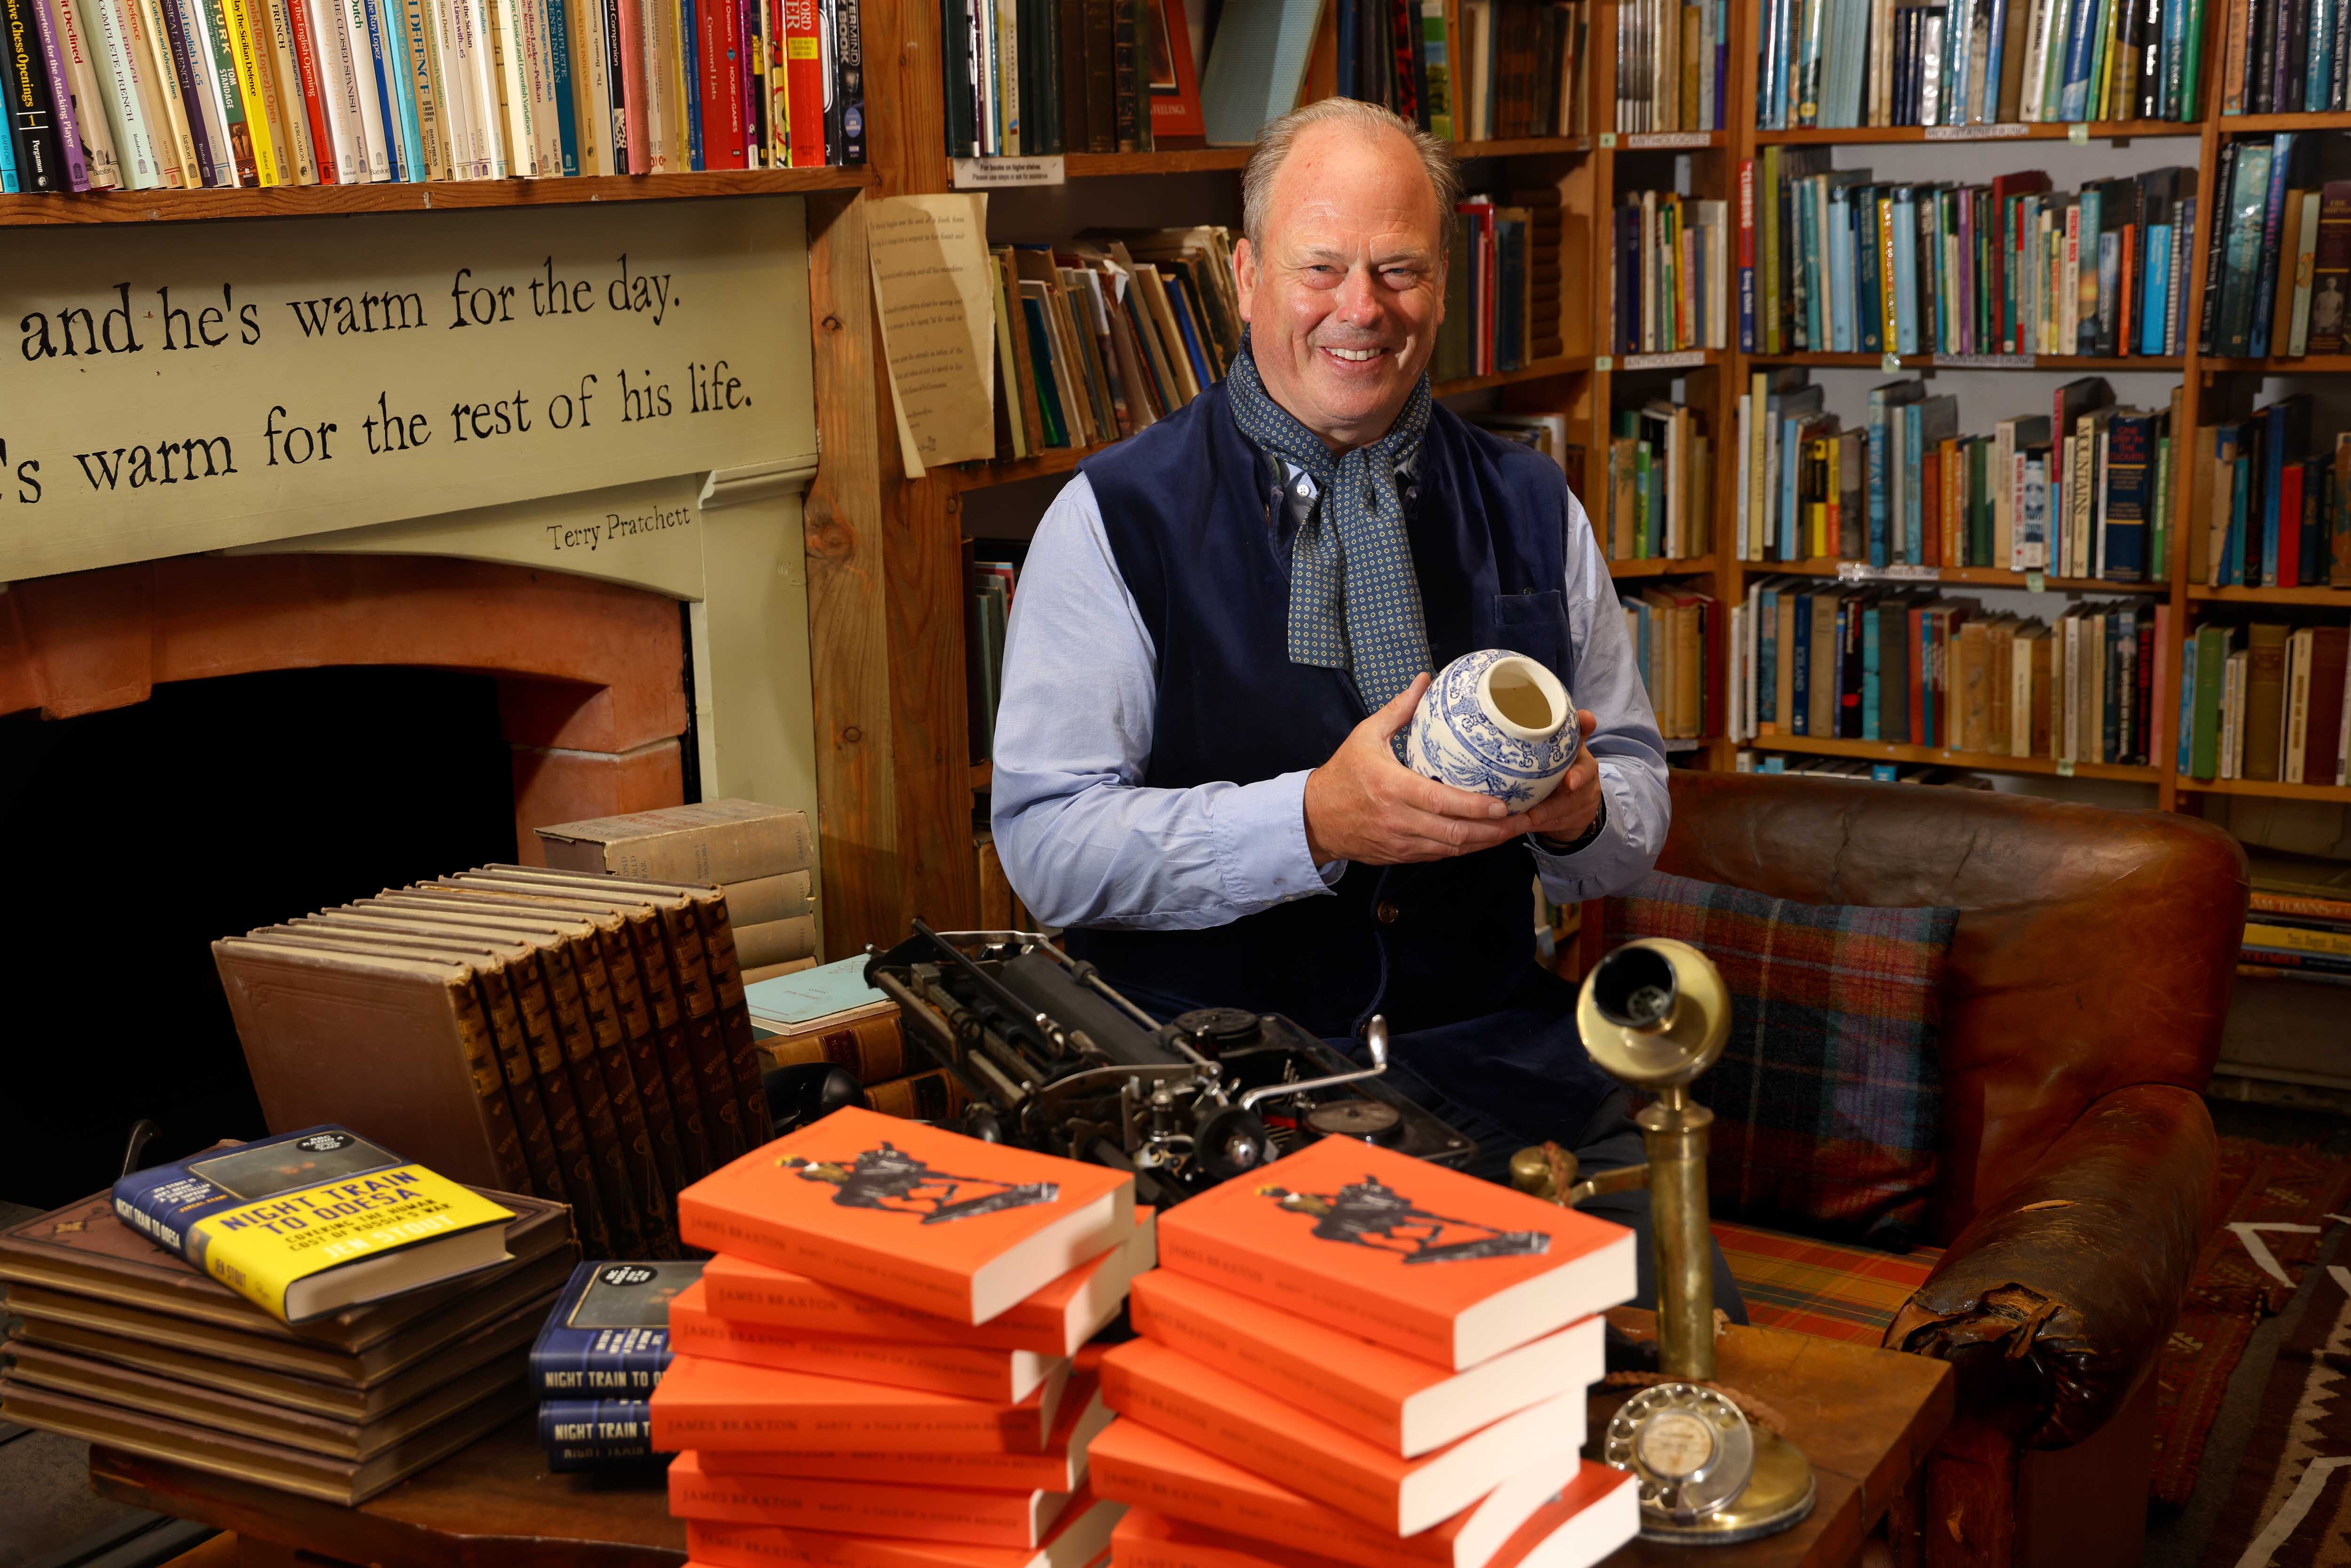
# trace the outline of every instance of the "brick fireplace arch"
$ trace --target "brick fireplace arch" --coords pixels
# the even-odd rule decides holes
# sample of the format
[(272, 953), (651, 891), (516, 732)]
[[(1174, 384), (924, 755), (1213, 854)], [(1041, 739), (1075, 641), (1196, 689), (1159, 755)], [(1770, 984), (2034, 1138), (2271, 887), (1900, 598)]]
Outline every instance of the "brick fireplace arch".
[(430, 557), (319, 555), (188, 556), (0, 585), (0, 715), (34, 707), (57, 719), (144, 702), (157, 684), (259, 672), (342, 665), (408, 665), (491, 674), (497, 682), (502, 728), (512, 749), (517, 845), (525, 860), (538, 861), (536, 826), (680, 803), (684, 789), (680, 739), (687, 727), (684, 639), (677, 601), (643, 589), (508, 565)]

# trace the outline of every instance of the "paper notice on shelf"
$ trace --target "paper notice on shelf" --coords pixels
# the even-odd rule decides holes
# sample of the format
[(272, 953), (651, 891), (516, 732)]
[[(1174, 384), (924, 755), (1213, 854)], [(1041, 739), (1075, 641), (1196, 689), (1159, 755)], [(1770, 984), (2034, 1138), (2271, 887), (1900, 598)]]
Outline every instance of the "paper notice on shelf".
[(870, 200), (867, 204), (870, 260), (905, 470), (919, 478), (929, 466), (994, 457), (994, 293), (986, 241), (986, 194), (920, 194)]

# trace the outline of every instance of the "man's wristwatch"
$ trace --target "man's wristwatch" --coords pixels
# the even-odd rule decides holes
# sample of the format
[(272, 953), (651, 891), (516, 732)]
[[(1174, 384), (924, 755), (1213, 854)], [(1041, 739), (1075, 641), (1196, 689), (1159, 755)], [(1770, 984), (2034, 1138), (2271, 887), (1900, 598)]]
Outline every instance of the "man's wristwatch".
[(1573, 854), (1588, 847), (1600, 836), (1608, 822), (1604, 791), (1593, 818), (1583, 833), (1572, 841), (1562, 841), (1546, 834), (1533, 834), (1540, 847), (1546, 852), (1556, 855)]

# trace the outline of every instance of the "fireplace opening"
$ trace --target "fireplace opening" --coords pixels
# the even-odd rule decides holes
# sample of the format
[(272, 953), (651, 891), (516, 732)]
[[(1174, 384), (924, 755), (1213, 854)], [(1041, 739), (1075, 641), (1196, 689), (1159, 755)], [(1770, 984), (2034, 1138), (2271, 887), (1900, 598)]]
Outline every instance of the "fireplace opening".
[(142, 1116), (162, 1128), (142, 1163), (179, 1159), (223, 1137), (249, 1137), (266, 1130), (209, 948), (214, 939), (464, 867), (516, 858), (514, 769), (492, 676), (402, 667), (340, 666), (159, 684), (147, 702), (55, 721), (27, 710), (0, 717), (0, 949), (14, 979), (0, 1011), (0, 1199), (48, 1209), (107, 1186), (118, 1176), (127, 1132)]

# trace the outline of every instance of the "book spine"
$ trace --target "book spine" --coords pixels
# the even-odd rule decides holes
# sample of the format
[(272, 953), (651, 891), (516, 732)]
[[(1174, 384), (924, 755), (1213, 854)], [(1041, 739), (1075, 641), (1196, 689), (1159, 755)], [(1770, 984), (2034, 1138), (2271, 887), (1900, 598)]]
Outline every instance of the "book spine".
[(539, 1442), (554, 1472), (592, 1471), (617, 1468), (632, 1469), (649, 1463), (656, 1452), (651, 1442), (652, 1418), (648, 1402), (643, 1400), (548, 1400), (540, 1406), (538, 1417)]
[[(862, 167), (867, 161), (862, 62), (862, 17), (860, 0), (834, 0), (835, 84), (840, 108), (841, 138), (837, 146), (830, 149), (829, 162), (834, 166)], [(1071, 47), (1070, 40), (1061, 40), (1061, 47)]]
[(92, 189), (91, 173), (85, 152), (85, 141), (68, 70), (68, 54), (47, 0), (12, 0), (15, 5), (28, 14), (33, 35), (31, 50), (24, 60), (24, 69), (42, 69), (52, 111), (65, 189), (78, 191)]
[[(62, 47), (85, 162), (92, 189), (118, 190), (125, 183), (121, 162), (89, 34), (74, 0), (47, 0), (46, 6)], [(0, 145), (8, 140), (0, 135)]]
[(336, 138), (329, 111), (333, 90), (329, 59), (315, 29), (315, 14), (305, 0), (282, 0), (305, 119), (308, 127), (313, 167), (319, 184), (342, 183)]
[[(258, 184), (258, 162), (252, 118), (259, 107), (248, 102), (237, 66), (234, 40), (227, 17), (226, 0), (203, 0), (198, 13), (209, 57), (204, 65), (218, 92), (224, 120), (225, 146), (222, 156), (235, 176), (223, 183), (243, 187)], [(102, 12), (110, 12), (115, 0), (100, 0)]]
[(643, 1400), (657, 1386), (672, 1358), (671, 1331), (665, 1328), (571, 1330), (546, 1334), (530, 1351), (528, 1364), (528, 1386), (544, 1401), (585, 1401)]
[[(823, 131), (824, 72), (815, 0), (780, 0), (785, 29), (785, 67), (792, 167), (822, 167), (829, 162)], [(616, 847), (601, 852), (616, 873), (671, 881), (704, 880), (671, 875), (664, 868), (674, 863), (671, 853), (695, 854), (697, 844), (714, 868), (726, 862), (712, 846), (722, 839), (722, 831), (715, 829), (671, 850), (665, 840), (659, 850), (647, 845), (641, 857)], [(780, 864), (762, 863), (763, 871), (791, 869)]]
[[(367, 125), (372, 162), (381, 171), (378, 179), (401, 183), (416, 177), (409, 168), (400, 139), (400, 111), (394, 100), (394, 82), (386, 56), (380, 0), (348, 0), (352, 11), (355, 48), (360, 64), (361, 94), (368, 103)], [(233, 8), (239, 1), (226, 0)]]
[[(546, 0), (546, 31), (547, 77), (551, 96), (557, 144), (559, 149), (559, 171), (563, 176), (576, 176), (584, 172), (580, 157), (580, 131), (577, 111), (576, 62), (573, 57), (570, 8), (583, 0)], [(737, 162), (725, 166), (741, 167)]]

